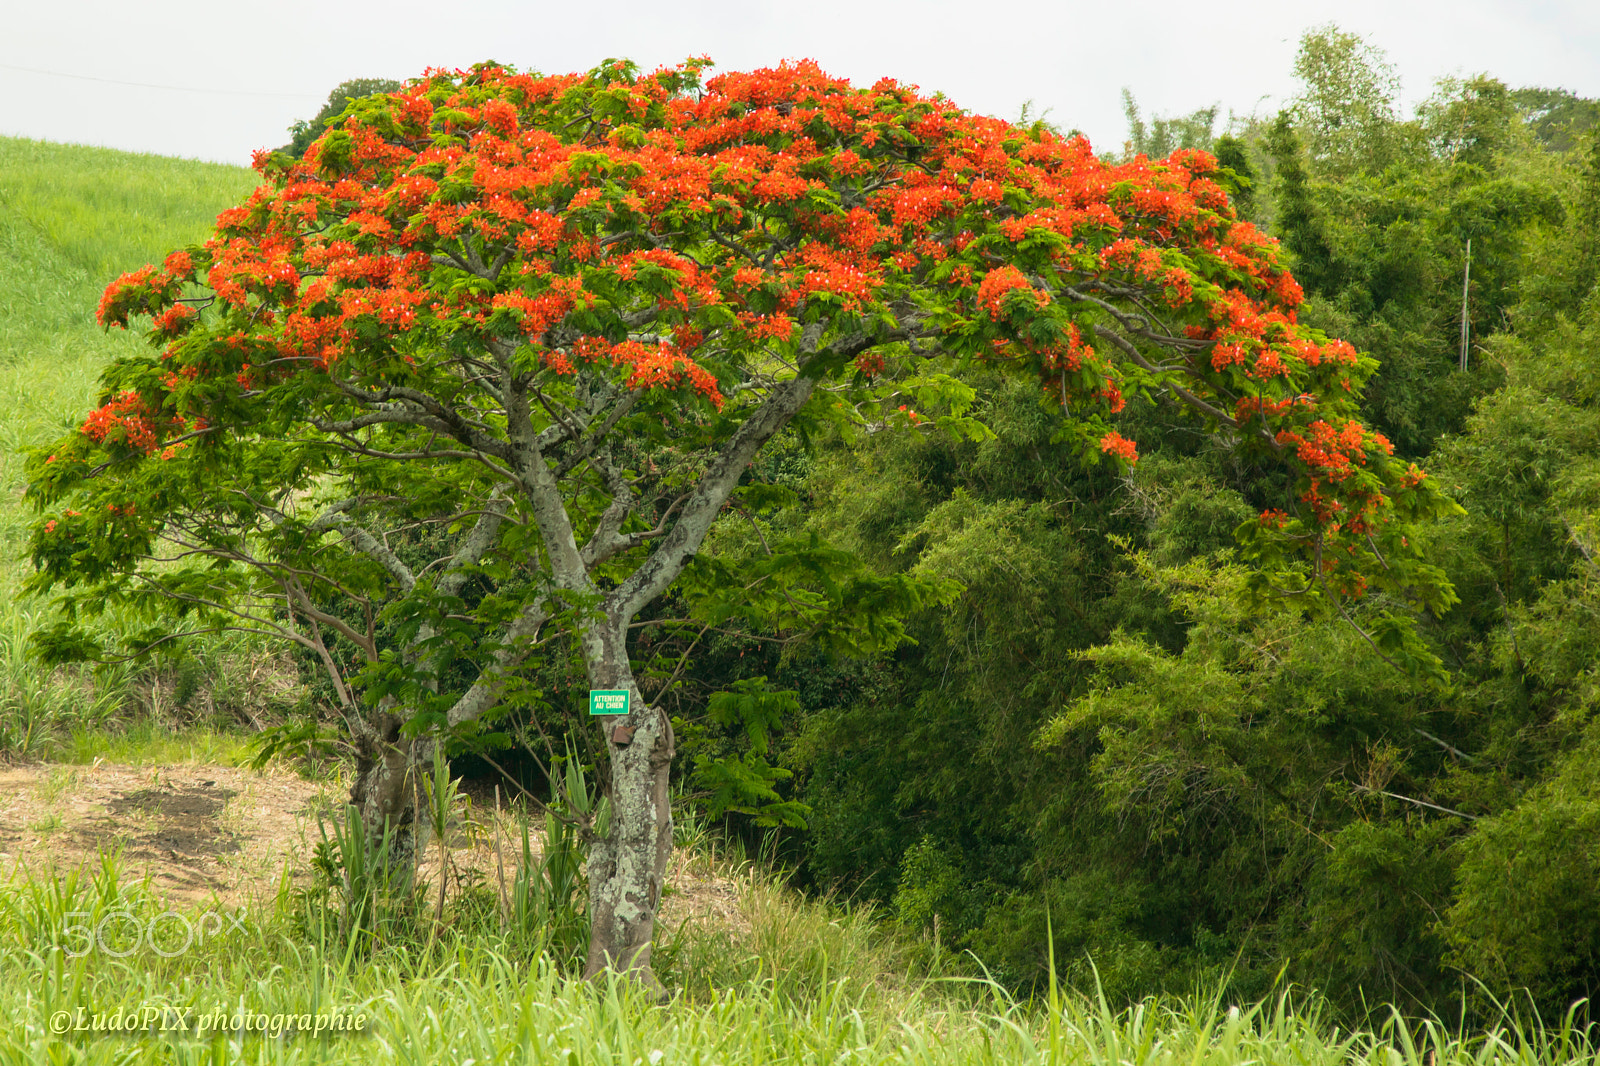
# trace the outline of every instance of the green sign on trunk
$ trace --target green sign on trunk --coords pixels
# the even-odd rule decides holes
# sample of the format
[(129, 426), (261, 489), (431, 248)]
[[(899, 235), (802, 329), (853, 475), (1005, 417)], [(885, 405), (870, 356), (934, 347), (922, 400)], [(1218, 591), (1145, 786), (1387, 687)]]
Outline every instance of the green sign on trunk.
[(590, 690), (589, 714), (594, 715), (622, 715), (628, 713), (630, 704), (630, 690)]

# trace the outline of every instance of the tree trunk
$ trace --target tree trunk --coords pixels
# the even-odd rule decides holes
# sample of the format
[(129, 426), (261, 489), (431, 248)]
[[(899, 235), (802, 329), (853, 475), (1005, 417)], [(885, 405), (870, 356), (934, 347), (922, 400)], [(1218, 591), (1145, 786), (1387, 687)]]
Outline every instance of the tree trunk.
[(414, 859), (417, 782), (412, 770), (416, 741), (401, 738), (399, 730), (404, 720), (386, 711), (379, 713), (364, 735), (357, 738), (357, 769), (349, 800), (360, 812), (370, 850), (378, 848), (387, 827), (389, 838), (387, 861), (389, 872), (408, 871)]
[(587, 654), (591, 687), (630, 690), (630, 710), (627, 715), (601, 717), (610, 760), (610, 820), (606, 838), (592, 843), (588, 865), (591, 937), (584, 978), (592, 978), (607, 970), (628, 976), (658, 996), (666, 995), (651, 966), (654, 926), (674, 843), (668, 779), (676, 742), (671, 725), (662, 709), (647, 706), (632, 678), (625, 652), (625, 625), (611, 625), (606, 635), (592, 635), (585, 641)]

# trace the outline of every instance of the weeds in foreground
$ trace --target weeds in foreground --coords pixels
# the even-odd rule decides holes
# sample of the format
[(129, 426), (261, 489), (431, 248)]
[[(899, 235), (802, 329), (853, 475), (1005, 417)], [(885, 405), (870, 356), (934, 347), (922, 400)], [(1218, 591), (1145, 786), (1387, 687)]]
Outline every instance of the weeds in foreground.
[[(315, 885), (293, 893), (295, 922), (299, 935), (320, 949), (364, 961), (389, 953), (419, 950), (429, 957), (440, 942), (482, 939), (515, 958), (548, 958), (562, 973), (575, 973), (584, 958), (588, 937), (585, 865), (587, 852), (565, 811), (573, 804), (587, 812), (597, 801), (577, 760), (566, 760), (565, 787), (543, 805), (543, 830), (536, 848), (534, 827), (527, 814), (513, 815), (512, 847), (520, 837), (520, 854), (513, 852), (513, 877), (507, 885), (500, 841), (504, 822), (498, 806), (492, 811), (496, 889), (491, 889), (476, 871), (457, 867), (450, 844), (452, 830), (465, 825), (475, 839), (484, 833), (470, 822), (470, 803), (450, 777), (447, 761), (440, 759), (421, 773), (422, 820), (413, 828), (427, 831), (415, 848), (401, 848), (388, 825), (380, 833), (366, 825), (354, 805), (318, 818), (321, 840), (314, 853)], [(436, 857), (433, 885), (425, 885), (417, 864), (431, 853)], [(447, 910), (448, 886), (455, 880), (454, 906)]]

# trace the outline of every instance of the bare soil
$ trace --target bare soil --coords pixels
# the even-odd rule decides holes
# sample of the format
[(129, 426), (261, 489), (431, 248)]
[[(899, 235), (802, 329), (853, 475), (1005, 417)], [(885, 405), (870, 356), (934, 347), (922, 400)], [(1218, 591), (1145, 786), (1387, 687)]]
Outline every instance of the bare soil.
[[(0, 881), (21, 878), (48, 880), (74, 869), (95, 873), (104, 853), (119, 853), (124, 876), (144, 877), (158, 896), (173, 905), (259, 906), (271, 900), (285, 876), (298, 887), (311, 883), (311, 857), (323, 834), (317, 822), (341, 810), (348, 792), (342, 783), (308, 781), (287, 772), (212, 765), (132, 766), (98, 763), (81, 766), (51, 764), (0, 766)], [(509, 810), (491, 811), (495, 801), (473, 788), (476, 804), (468, 805), (447, 836), (450, 896), (463, 884), (509, 885), (514, 879), (522, 842), (515, 813)], [(671, 930), (686, 922), (701, 928), (746, 932), (739, 885), (703, 858), (678, 852), (659, 919)], [(435, 843), (425, 846), (417, 872), (423, 882), (437, 885), (438, 851)], [(539, 852), (543, 834), (532, 835), (532, 847)]]
[(0, 768), (0, 877), (48, 878), (75, 868), (98, 869), (101, 853), (120, 853), (124, 874), (148, 878), (157, 895), (173, 903), (220, 902), (233, 906), (271, 896), (287, 868), (291, 879), (307, 878), (312, 847), (319, 838), (316, 811), (336, 808), (344, 790), (279, 772), (260, 773), (236, 767), (197, 765), (134, 767), (100, 763), (92, 766), (26, 765)]

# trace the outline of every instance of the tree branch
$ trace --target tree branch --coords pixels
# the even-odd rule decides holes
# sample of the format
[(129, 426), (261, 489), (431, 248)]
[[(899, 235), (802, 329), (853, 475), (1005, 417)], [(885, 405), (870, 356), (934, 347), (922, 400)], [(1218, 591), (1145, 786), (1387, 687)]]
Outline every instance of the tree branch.
[(447, 719), (451, 726), (475, 720), (498, 703), (508, 675), (520, 665), (531, 649), (533, 639), (549, 616), (541, 603), (529, 604), (507, 628), (494, 654), (492, 663), (483, 670), (473, 684), (447, 712)]

